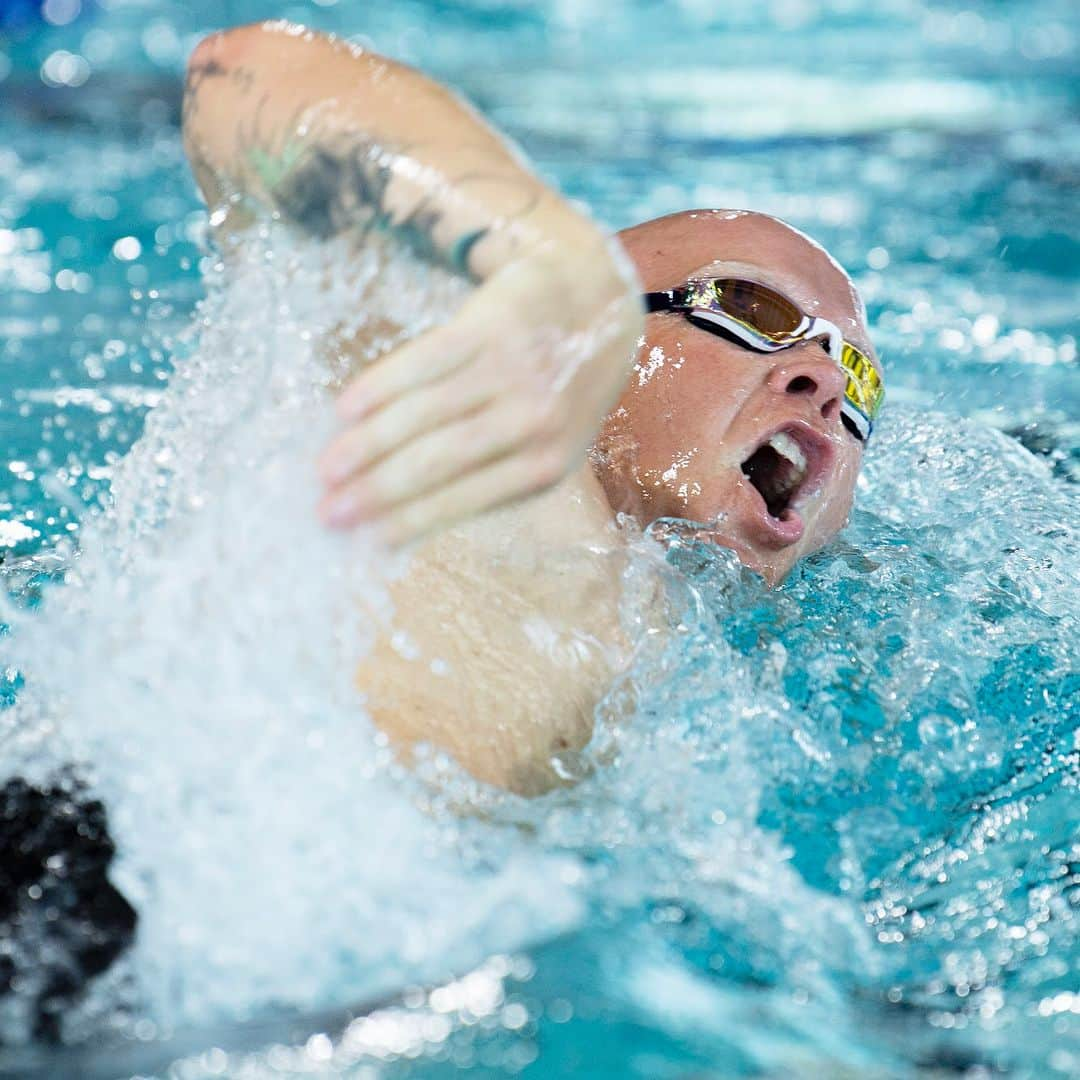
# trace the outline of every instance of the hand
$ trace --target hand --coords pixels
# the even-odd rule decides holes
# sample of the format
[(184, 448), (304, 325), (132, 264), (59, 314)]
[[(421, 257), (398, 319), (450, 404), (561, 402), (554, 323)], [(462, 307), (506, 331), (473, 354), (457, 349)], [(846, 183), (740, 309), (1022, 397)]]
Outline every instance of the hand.
[(644, 322), (637, 283), (620, 249), (596, 236), (581, 250), (535, 253), (508, 264), (477, 288), (452, 321), (409, 342), (355, 376), (340, 395), (336, 408), (344, 426), (320, 458), (320, 472), (326, 488), (319, 513), (328, 525), (341, 528), (374, 523), (389, 544), (402, 545), (455, 522), (550, 487), (576, 467), (627, 380)]

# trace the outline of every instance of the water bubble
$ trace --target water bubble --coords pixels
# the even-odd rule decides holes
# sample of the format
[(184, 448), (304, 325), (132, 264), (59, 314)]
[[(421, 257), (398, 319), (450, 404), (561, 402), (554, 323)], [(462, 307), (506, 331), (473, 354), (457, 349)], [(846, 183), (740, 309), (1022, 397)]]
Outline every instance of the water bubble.
[(83, 85), (89, 77), (91, 72), (90, 65), (83, 56), (64, 50), (57, 50), (48, 56), (42, 65), (40, 73), (43, 82), (51, 86), (77, 87)]
[(871, 249), (867, 254), (867, 263), (872, 269), (879, 270), (885, 269), (890, 264), (890, 256), (888, 250), (880, 245)]
[[(565, 873), (569, 861), (499, 832), (473, 837), (478, 862), (462, 861), (458, 826), (420, 810), (419, 790), (366, 719), (351, 677), (374, 631), (359, 612), (386, 610), (386, 557), (363, 538), (328, 535), (317, 523), (314, 460), (333, 429), (332, 364), (318, 344), (377, 317), (396, 328), (415, 320), (417, 289), (428, 288), (427, 322), (461, 302), (465, 286), (406, 260), (388, 265), (384, 255), (296, 247), (284, 231), (270, 233), (277, 257), (270, 269), (257, 248), (235, 262), (196, 316), (202, 339), (157, 397), (142, 439), (125, 458), (87, 467), (86, 475), (113, 481), (106, 511), (83, 524), (78, 571), (37, 610), (23, 613), (3, 647), (15, 649), (28, 685), (17, 706), (27, 740), (58, 724), (64, 737), (47, 740), (43, 762), (92, 761), (119, 851), (111, 876), (141, 914), (132, 964), (144, 1018), (159, 1026), (225, 1017), (277, 1000), (304, 1008), (348, 994), (358, 999), (402, 978), (403, 964), (424, 980), (472, 963), (495, 944), (515, 949), (535, 933), (556, 932), (580, 919), (579, 879)], [(490, 1017), (503, 1005), (502, 977), (482, 969), (451, 991), (453, 1009)], [(64, 408), (116, 413), (119, 392), (72, 386), (63, 391)], [(118, 337), (103, 346), (101, 365), (143, 356)], [(35, 526), (30, 512), (2, 535), (20, 542)], [(130, 235), (115, 243), (116, 258), (136, 259), (139, 241)], [(21, 482), (35, 476), (31, 461), (7, 462)], [(422, 902), (403, 908), (396, 900), (410, 892)]]
[(131, 261), (138, 258), (141, 254), (142, 248), (140, 241), (135, 236), (126, 236), (118, 239), (114, 242), (112, 250), (113, 255), (118, 259), (122, 261)]
[(65, 25), (75, 20), (81, 12), (81, 0), (44, 0), (42, 7), (42, 15), (47, 22), (57, 26)]

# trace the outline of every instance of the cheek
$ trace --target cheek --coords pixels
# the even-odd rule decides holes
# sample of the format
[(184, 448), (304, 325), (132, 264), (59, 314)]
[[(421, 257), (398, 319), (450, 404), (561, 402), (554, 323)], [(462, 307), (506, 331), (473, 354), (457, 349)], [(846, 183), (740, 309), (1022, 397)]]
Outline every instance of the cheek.
[(815, 540), (818, 546), (822, 545), (843, 528), (847, 521), (854, 501), (854, 495), (861, 463), (861, 452), (856, 449), (847, 449), (843, 460), (832, 481), (823, 493), (821, 508), (816, 516)]
[(658, 338), (648, 338), (638, 355), (628, 387), (629, 393), (647, 393), (649, 388), (655, 389), (659, 386), (670, 383), (673, 376), (685, 366), (686, 356), (678, 339), (669, 335)]
[(632, 437), (640, 458), (652, 458), (666, 451), (680, 427), (683, 410), (680, 389), (686, 358), (676, 342), (650, 339), (640, 351), (633, 371), (614, 415), (624, 433)]
[(709, 340), (706, 348), (693, 337), (671, 334), (652, 343), (643, 353), (632, 379), (626, 399), (636, 417), (636, 426), (643, 436), (643, 450), (650, 441), (657, 452), (683, 452), (695, 448), (708, 449), (710, 445), (722, 441), (741, 407), (753, 390), (747, 366), (741, 353), (731, 358), (720, 344)]
[(598, 444), (619, 483), (631, 485), (638, 493), (644, 517), (673, 515), (710, 518), (732, 498), (742, 477), (738, 469), (731, 469), (729, 444), (734, 422), (763, 374), (756, 358), (711, 336), (693, 334), (693, 328), (677, 325), (650, 331), (618, 406), (606, 423)]

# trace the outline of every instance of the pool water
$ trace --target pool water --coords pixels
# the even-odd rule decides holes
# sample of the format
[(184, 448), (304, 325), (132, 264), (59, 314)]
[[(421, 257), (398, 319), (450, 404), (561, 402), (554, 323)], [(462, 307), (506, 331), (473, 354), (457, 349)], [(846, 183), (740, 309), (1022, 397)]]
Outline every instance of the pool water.
[[(44, 773), (69, 751), (91, 761), (120, 847), (113, 877), (141, 914), (136, 950), (72, 1014), (67, 1052), (28, 1047), (18, 1011), (0, 1007), (0, 1075), (439, 1077), (466, 1067), (489, 1076), (1068, 1076), (1080, 1073), (1080, 758), (1077, 656), (1080, 406), (1076, 348), (1079, 247), (1078, 19), (1071, 3), (775, 1), (737, 11), (697, 2), (562, 3), (223, 4), (102, 0), (51, 7), (53, 24), (0, 28), (0, 432), (0, 551), (12, 601), (0, 775)], [(265, 314), (282, 296), (220, 285), (178, 139), (178, 73), (198, 34), (219, 25), (279, 14), (365, 38), (457, 86), (521, 144), (543, 174), (613, 228), (687, 206), (750, 206), (783, 216), (819, 239), (856, 275), (887, 370), (890, 390), (849, 529), (775, 591), (670, 526), (663, 545), (641, 540), (639, 574), (664, 578), (669, 618), (604, 704), (580, 785), (529, 803), (474, 788), (433, 759), (420, 779), (399, 774), (368, 726), (356, 722), (339, 675), (362, 641), (330, 627), (351, 591), (379, 588), (363, 537), (343, 546), (313, 525), (303, 463), (328, 428), (323, 398), (293, 393), (309, 327), (328, 312), (296, 302), (266, 341)], [(484, 811), (461, 820), (450, 807), (467, 797)], [(376, 999), (382, 1006), (350, 1022), (342, 1011)], [(286, 393), (256, 394), (252, 371)], [(235, 479), (257, 449), (267, 466)], [(123, 511), (91, 524), (94, 507)], [(210, 495), (211, 514), (184, 501)]]

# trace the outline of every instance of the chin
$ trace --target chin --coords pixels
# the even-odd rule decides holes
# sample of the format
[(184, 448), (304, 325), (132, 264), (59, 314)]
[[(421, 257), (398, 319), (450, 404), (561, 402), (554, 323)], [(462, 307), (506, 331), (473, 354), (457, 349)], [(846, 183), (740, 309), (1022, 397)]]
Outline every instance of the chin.
[(775, 587), (781, 584), (797, 561), (797, 556), (779, 552), (761, 553), (743, 543), (728, 540), (719, 536), (714, 541), (719, 545), (733, 549), (743, 565), (763, 578), (770, 587)]
[(708, 504), (686, 505), (676, 514), (692, 521), (711, 522), (698, 534), (700, 539), (734, 551), (743, 565), (763, 578), (771, 588), (781, 584), (803, 553), (802, 531), (794, 542), (773, 535), (773, 530), (761, 525), (765, 507), (757, 508), (752, 500), (747, 498), (744, 484), (738, 483), (721, 499), (713, 498)]

